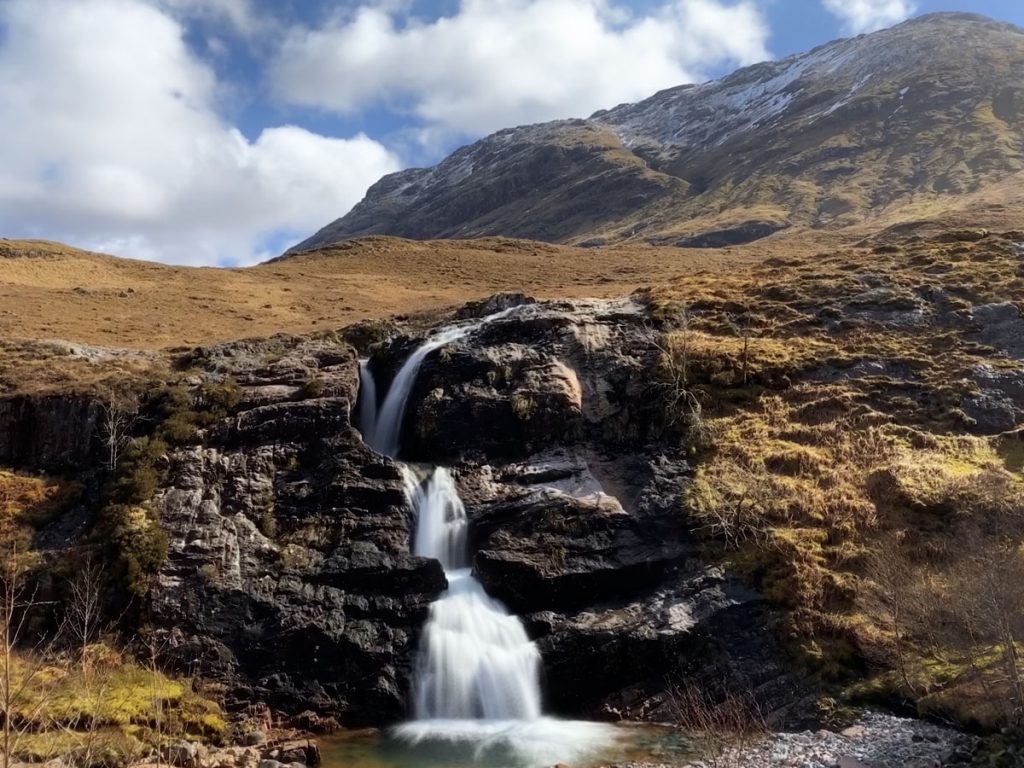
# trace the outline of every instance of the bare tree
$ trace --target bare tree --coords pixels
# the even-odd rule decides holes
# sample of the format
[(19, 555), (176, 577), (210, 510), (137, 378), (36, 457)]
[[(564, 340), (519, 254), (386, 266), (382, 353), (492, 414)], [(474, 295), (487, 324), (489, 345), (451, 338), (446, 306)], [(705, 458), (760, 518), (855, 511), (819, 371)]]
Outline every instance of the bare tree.
[(64, 623), (66, 633), (79, 656), (80, 663), (85, 671), (89, 666), (89, 647), (97, 638), (101, 630), (102, 612), (101, 586), (103, 573), (90, 556), (69, 583), (69, 596)]
[[(954, 612), (972, 652), (994, 646), (1000, 649), (1002, 675), (985, 681), (989, 686), (1003, 691), (1007, 720), (1013, 725), (1024, 725), (1024, 679), (1018, 641), (1024, 640), (1024, 610), (1020, 596), (1024, 590), (1024, 554), (1018, 546), (1008, 543), (1002, 546), (991, 545), (985, 553), (963, 558), (953, 571), (951, 595), (954, 601)], [(985, 674), (984, 664), (975, 664), (980, 673)], [(972, 547), (971, 552), (983, 551)]]
[(920, 692), (910, 674), (908, 662), (908, 637), (913, 621), (913, 614), (920, 614), (920, 603), (917, 598), (919, 592), (916, 588), (917, 574), (913, 565), (901, 549), (899, 541), (893, 540), (879, 545), (868, 565), (868, 576), (874, 588), (870, 596), (878, 603), (879, 612), (884, 618), (893, 640), (891, 651), (895, 658), (896, 669), (908, 693), (914, 697)]
[(121, 452), (129, 443), (134, 429), (138, 421), (138, 403), (135, 398), (116, 393), (114, 390), (108, 390), (105, 397), (101, 402), (101, 417), (99, 427), (99, 434), (105, 450), (105, 465), (108, 470), (113, 470), (117, 465)]

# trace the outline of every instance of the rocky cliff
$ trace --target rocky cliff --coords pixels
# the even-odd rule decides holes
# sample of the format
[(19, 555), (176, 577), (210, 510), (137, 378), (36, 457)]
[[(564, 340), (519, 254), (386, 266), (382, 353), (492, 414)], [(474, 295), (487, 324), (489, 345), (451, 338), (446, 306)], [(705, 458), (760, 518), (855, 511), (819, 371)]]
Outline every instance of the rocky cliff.
[[(575, 715), (663, 717), (665, 679), (691, 669), (718, 683), (764, 686), (764, 699), (780, 718), (788, 714), (795, 683), (782, 671), (783, 652), (764, 639), (769, 616), (759, 596), (703, 564), (680, 500), (691, 467), (664, 443), (645, 375), (658, 353), (644, 308), (630, 301), (535, 304), (514, 296), (500, 302), (525, 302), (512, 316), (427, 358), (409, 406), (406, 459), (451, 463), (468, 504), (476, 569), (488, 590), (524, 617), (543, 652), (548, 703), (558, 712)], [(201, 353), (202, 376), (232, 375), (243, 391), (236, 412), (169, 456), (168, 478), (153, 499), (171, 544), (151, 594), (153, 619), (164, 631), (173, 658), (227, 684), (238, 701), (264, 701), (285, 712), (313, 708), (349, 724), (390, 723), (405, 716), (416, 641), (428, 605), (446, 585), (439, 564), (410, 555), (410, 510), (396, 464), (365, 447), (353, 418), (358, 370), (356, 354), (344, 341), (301, 342), (275, 356), (259, 344), (225, 345)], [(416, 337), (398, 337), (371, 349), (382, 389)], [(468, 307), (464, 314), (484, 313), (496, 303)], [(594, 677), (591, 667), (601, 659), (608, 673)], [(726, 647), (716, 639), (724, 632), (735, 637)]]
[(462, 148), (433, 168), (402, 171), (381, 179), (352, 211), (293, 248), (304, 251), (370, 233), (422, 239), (507, 235), (552, 241), (597, 244), (625, 239), (699, 247), (732, 245), (758, 239), (788, 226), (839, 227), (903, 210), (907, 216), (934, 215), (955, 205), (964, 197), (1021, 170), (1024, 51), (1024, 32), (1015, 27), (970, 14), (935, 14), (866, 36), (836, 41), (804, 54), (744, 68), (721, 80), (669, 89), (636, 104), (621, 105), (588, 118), (507, 129)]
[[(692, 472), (658, 409), (651, 373), (661, 353), (648, 308), (631, 300), (539, 302), (520, 296), (501, 296), (462, 308), (457, 322), (512, 307), (511, 315), (427, 357), (411, 395), (402, 459), (450, 464), (467, 504), (475, 571), (488, 590), (521, 616), (542, 650), (547, 705), (558, 713), (577, 716), (667, 718), (666, 683), (686, 677), (741, 690), (755, 689), (766, 710), (782, 721), (799, 722), (809, 714), (807, 690), (790, 674), (786, 654), (774, 639), (772, 613), (759, 595), (705, 562), (681, 499)], [(429, 605), (447, 585), (439, 563), (410, 554), (413, 521), (399, 466), (366, 446), (358, 429), (359, 361), (350, 339), (369, 355), (382, 398), (390, 378), (425, 332), (408, 327), (373, 343), (365, 328), (314, 337), (281, 337), (195, 349), (176, 360), (196, 403), (230, 382), (231, 408), (180, 433), (154, 462), (158, 486), (141, 505), (167, 536), (167, 554), (151, 582), (144, 615), (170, 668), (224, 684), (230, 706), (264, 702), (275, 710), (293, 714), (310, 709), (349, 725), (392, 723), (406, 717), (417, 639)], [(95, 438), (102, 409), (97, 398), (55, 397), (0, 400), (6, 430), (2, 461), (101, 476)], [(140, 433), (173, 434), (159, 408), (139, 423)], [(66, 528), (57, 520), (37, 538), (56, 541)]]

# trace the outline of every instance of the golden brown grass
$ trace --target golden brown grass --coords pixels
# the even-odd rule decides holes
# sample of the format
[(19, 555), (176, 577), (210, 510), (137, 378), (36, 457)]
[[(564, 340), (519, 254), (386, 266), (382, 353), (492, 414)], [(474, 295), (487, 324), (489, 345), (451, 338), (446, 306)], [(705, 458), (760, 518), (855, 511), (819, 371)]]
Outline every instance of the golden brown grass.
[(7, 557), (14, 548), (24, 552), (28, 549), (32, 531), (64, 510), (78, 499), (82, 490), (79, 483), (58, 478), (32, 476), (0, 469), (0, 556)]
[(760, 252), (696, 251), (643, 247), (586, 249), (499, 238), (470, 241), (417, 242), (390, 238), (369, 238), (246, 269), (182, 268), (88, 253), (64, 246), (36, 241), (0, 241), (0, 340), (50, 340), (149, 350), (285, 332), (303, 333), (340, 327), (364, 319), (446, 308), (501, 291), (522, 291), (538, 297), (620, 296), (646, 285), (705, 268), (728, 270), (760, 258)]
[[(688, 386), (700, 402), (703, 421), (695, 479), (686, 500), (712, 551), (761, 587), (768, 598), (785, 609), (790, 639), (817, 672), (838, 680), (857, 673), (865, 661), (891, 666), (895, 637), (872, 574), (879, 550), (895, 540), (907, 565), (907, 590), (927, 572), (933, 591), (952, 582), (948, 572), (967, 558), (1004, 548), (1004, 537), (1024, 536), (1024, 447), (1019, 433), (986, 437), (971, 434), (972, 423), (960, 405), (975, 390), (966, 378), (978, 363), (1020, 369), (1022, 364), (970, 340), (970, 325), (933, 319), (918, 324), (907, 314), (924, 297), (941, 297), (952, 314), (982, 303), (1010, 301), (1024, 307), (1024, 265), (1014, 245), (1018, 233), (975, 241), (887, 238), (811, 258), (798, 254), (727, 274), (702, 273), (650, 290), (646, 295), (669, 328), (664, 355), (687, 358)], [(987, 673), (962, 660), (977, 658), (976, 649), (924, 629), (901, 639), (919, 685), (910, 693), (888, 673), (879, 678), (929, 711), (979, 721), (983, 712), (971, 710)], [(950, 620), (932, 613), (919, 626)]]
[(220, 742), (228, 733), (228, 723), (218, 703), (194, 690), (189, 682), (178, 680), (144, 666), (103, 644), (95, 644), (88, 647), (85, 660), (58, 656), (44, 661), (27, 654), (15, 655), (12, 660), (12, 679), (27, 682), (19, 694), (14, 714), (22, 732), (17, 740), (16, 755), (21, 758), (42, 761), (68, 755), (85, 763), (122, 764), (145, 757), (153, 747), (183, 738)]

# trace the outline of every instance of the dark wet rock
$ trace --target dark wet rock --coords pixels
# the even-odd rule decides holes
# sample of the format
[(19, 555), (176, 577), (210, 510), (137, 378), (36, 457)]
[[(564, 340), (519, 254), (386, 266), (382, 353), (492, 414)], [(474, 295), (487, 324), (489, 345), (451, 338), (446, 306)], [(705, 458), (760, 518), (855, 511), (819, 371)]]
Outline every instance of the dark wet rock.
[(655, 401), (650, 396), (647, 373), (658, 352), (642, 306), (627, 301), (553, 302), (525, 306), (506, 317), (478, 328), (474, 333), (427, 357), (411, 394), (404, 432), (403, 455), (413, 459), (447, 461), (471, 455), (514, 460), (579, 440), (631, 445), (658, 435), (661, 429)]
[[(471, 534), (476, 552), (473, 566), (487, 590), (519, 613), (540, 609), (575, 610), (596, 601), (641, 593), (660, 583), (677, 563), (696, 554), (696, 546), (689, 534), (681, 507), (682, 489), (679, 482), (655, 512), (639, 509), (636, 487), (615, 488), (631, 507), (628, 511), (618, 497), (609, 494), (597, 477), (604, 465), (579, 454), (563, 454), (496, 470), (488, 490), (478, 492), (473, 508)], [(644, 466), (634, 482), (640, 483), (642, 470), (651, 479), (654, 473)]]
[(470, 302), (459, 309), (455, 315), (459, 320), (481, 318), (517, 307), (536, 303), (536, 299), (521, 293), (499, 293), (482, 300)]
[(715, 691), (756, 691), (757, 700), (776, 721), (794, 725), (813, 721), (812, 689), (791, 673), (786, 652), (769, 628), (772, 614), (760, 596), (703, 563), (681, 499), (691, 472), (686, 461), (661, 455), (619, 457), (580, 446), (539, 455), (523, 462), (469, 469), (460, 478), (471, 516), (471, 538), (477, 551), (473, 566), (486, 589), (524, 617), (530, 634), (538, 640), (545, 669), (545, 702), (557, 712), (568, 716), (662, 720), (672, 718), (665, 682), (689, 680)]
[(693, 565), (678, 570), (655, 591), (632, 601), (607, 602), (574, 614), (542, 613), (528, 616), (530, 629), (538, 636), (546, 670), (546, 695), (553, 709), (561, 713), (613, 719), (668, 721), (674, 719), (672, 695), (673, 687), (696, 686), (712, 695), (753, 696), (768, 722), (793, 727), (817, 724), (814, 690), (792, 673), (786, 652), (770, 628), (773, 614), (765, 602), (755, 593), (715, 570)]
[[(206, 359), (217, 359), (219, 373), (227, 369), (243, 384), (242, 412), (206, 430), (204, 444), (175, 451), (167, 482), (154, 499), (170, 539), (169, 555), (152, 592), (153, 619), (168, 638), (171, 659), (228, 684), (234, 698), (265, 701), (284, 712), (313, 709), (351, 724), (389, 722), (404, 715), (416, 636), (428, 605), (446, 585), (439, 563), (410, 555), (410, 515), (399, 470), (391, 461), (369, 450), (350, 424), (349, 413), (356, 395), (357, 359), (347, 344), (334, 349), (319, 344), (302, 346), (261, 368), (253, 362), (264, 354), (258, 349), (222, 347)], [(333, 382), (330, 396), (243, 407), (260, 400), (244, 395), (246, 387), (284, 386), (313, 371)]]
[(691, 248), (720, 248), (745, 244), (765, 238), (787, 228), (788, 224), (766, 221), (747, 221), (734, 226), (705, 232), (682, 238), (675, 242), (676, 247)]
[(1016, 305), (1010, 302), (974, 306), (972, 312), (972, 318), (978, 329), (967, 338), (995, 348), (1012, 358), (1024, 359), (1024, 316)]
[[(503, 600), (516, 612), (540, 608), (578, 608), (592, 603), (597, 598), (647, 590), (660, 582), (670, 566), (693, 550), (684, 543), (660, 540), (655, 532), (644, 531), (640, 523), (624, 511), (613, 497), (601, 495), (591, 502), (554, 493), (529, 495), (496, 504), (475, 521), (479, 548), (474, 559), (475, 571), (489, 592)], [(488, 535), (480, 532), (487, 529), (493, 531)]]
[(94, 396), (79, 394), (51, 394), (47, 395), (22, 395), (0, 399), (0, 466), (29, 467), (51, 471), (83, 470), (89, 468), (98, 460), (100, 448), (98, 427), (101, 416), (101, 404)]

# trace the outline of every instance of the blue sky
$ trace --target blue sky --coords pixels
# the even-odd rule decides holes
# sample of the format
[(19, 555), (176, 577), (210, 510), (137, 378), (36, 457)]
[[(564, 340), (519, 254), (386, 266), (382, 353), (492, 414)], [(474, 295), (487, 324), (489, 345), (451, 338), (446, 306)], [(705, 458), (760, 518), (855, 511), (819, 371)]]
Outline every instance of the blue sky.
[(977, 12), (1024, 26), (1024, 3), (1011, 0), (393, 0), (0, 0), (0, 121), (5, 127), (0, 149), (0, 236), (49, 238), (120, 255), (189, 264), (249, 264), (272, 256), (347, 211), (383, 173), (435, 162), (454, 147), (504, 126), (575, 116), (645, 97), (660, 88), (721, 76), (744, 64), (804, 51), (838, 37), (871, 31), (919, 14), (940, 11)]

